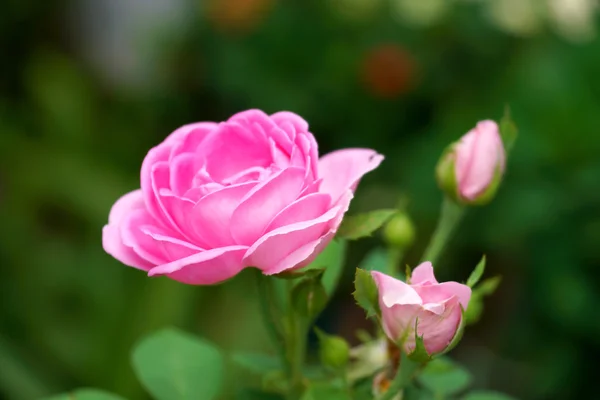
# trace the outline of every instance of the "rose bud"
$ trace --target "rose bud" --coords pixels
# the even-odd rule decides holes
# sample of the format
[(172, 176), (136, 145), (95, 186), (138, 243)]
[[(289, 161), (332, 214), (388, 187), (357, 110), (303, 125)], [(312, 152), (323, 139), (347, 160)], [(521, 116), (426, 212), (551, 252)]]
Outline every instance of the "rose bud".
[(494, 196), (498, 188), (504, 172), (506, 156), (498, 125), (494, 121), (486, 120), (480, 122), (457, 142), (452, 144), (445, 152), (440, 160), (436, 169), (436, 177), (440, 186), (450, 198), (460, 203), (471, 205), (480, 205), (488, 203)]
[(423, 338), (424, 345), (428, 354), (432, 355), (444, 352), (448, 348), (459, 331), (462, 321), (463, 310), (467, 308), (471, 295), (471, 290), (468, 286), (455, 282), (438, 283), (435, 278), (432, 265), (428, 262), (424, 262), (414, 269), (409, 284), (382, 273), (375, 271), (371, 272), (377, 288), (383, 328), (388, 337), (410, 355), (416, 347), (416, 335)]
[(141, 189), (135, 190), (118, 199), (110, 211), (108, 224), (102, 229), (104, 250), (126, 265), (145, 271), (151, 276), (164, 275), (183, 283), (201, 285), (218, 283), (234, 276), (247, 267), (256, 267), (269, 276), (308, 265), (334, 237), (361, 177), (378, 166), (384, 157), (369, 149), (346, 149), (333, 152), (319, 158), (317, 143), (305, 120), (291, 112), (280, 112), (270, 116), (258, 110), (250, 110), (235, 115), (224, 123), (202, 122), (184, 126), (176, 130), (146, 155), (141, 168)]

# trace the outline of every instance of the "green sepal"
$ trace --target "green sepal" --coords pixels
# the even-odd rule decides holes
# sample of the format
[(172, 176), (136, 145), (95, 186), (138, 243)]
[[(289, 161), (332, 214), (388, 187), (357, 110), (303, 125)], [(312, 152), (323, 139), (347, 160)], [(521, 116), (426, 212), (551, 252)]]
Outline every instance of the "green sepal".
[(371, 317), (379, 314), (380, 312), (378, 298), (378, 290), (374, 280), (370, 272), (357, 267), (356, 271), (354, 285), (355, 283), (355, 291), (353, 292), (353, 296), (358, 305), (364, 309), (367, 313), (367, 317)]
[(455, 334), (453, 338), (449, 344), (444, 351), (440, 354), (445, 354), (447, 353), (457, 346), (461, 339), (464, 333), (465, 327), (467, 323), (466, 313), (463, 307), (459, 304), (461, 311), (461, 319), (459, 325)]
[[(419, 336), (417, 328), (418, 326), (418, 318), (415, 322), (415, 327), (414, 331), (415, 339), (415, 347), (412, 352), (407, 355), (409, 359), (415, 362), (421, 363), (425, 363), (431, 360), (432, 356), (428, 353), (424, 344), (424, 339), (423, 335)], [(401, 338), (398, 344), (400, 348), (404, 348), (403, 347), (404, 338)]]
[(337, 236), (349, 240), (354, 240), (370, 236), (393, 216), (399, 211), (395, 209), (382, 209), (364, 213), (346, 216), (343, 220), (337, 232)]
[(470, 275), (467, 281), (467, 285), (471, 288), (472, 288), (478, 283), (482, 276), (485, 270), (486, 262), (486, 257), (484, 254), (481, 259), (473, 271)]
[(500, 134), (507, 154), (510, 152), (518, 136), (518, 129), (516, 125), (512, 119), (509, 106), (506, 106), (504, 114), (499, 124)]
[(447, 146), (439, 160), (435, 172), (438, 185), (448, 198), (457, 203), (461, 203), (458, 193), (458, 184), (455, 171), (455, 166), (456, 156), (455, 149), (456, 143), (453, 143)]

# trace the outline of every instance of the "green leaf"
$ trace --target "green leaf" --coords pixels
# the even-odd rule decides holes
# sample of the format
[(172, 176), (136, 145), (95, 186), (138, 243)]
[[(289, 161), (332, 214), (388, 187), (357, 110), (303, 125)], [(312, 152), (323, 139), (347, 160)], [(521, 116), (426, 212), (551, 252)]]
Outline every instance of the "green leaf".
[(328, 300), (328, 296), (324, 287), (319, 278), (313, 278), (304, 280), (297, 284), (292, 291), (292, 303), (295, 311), (301, 316), (312, 320), (314, 318), (325, 308)]
[(235, 396), (235, 400), (284, 400), (284, 396), (277, 394), (264, 392), (262, 391), (250, 389), (242, 389), (237, 392)]
[(486, 259), (485, 255), (484, 255), (479, 262), (469, 277), (467, 281), (467, 285), (472, 288), (478, 283), (482, 276), (484, 272), (486, 263)]
[(517, 138), (518, 134), (518, 130), (514, 122), (511, 117), (510, 112), (510, 108), (507, 106), (504, 113), (499, 125), (500, 132), (505, 149), (507, 154), (509, 153), (513, 146)]
[(324, 268), (324, 272), (321, 280), (327, 294), (330, 296), (334, 293), (341, 275), (347, 243), (345, 240), (336, 239), (329, 244), (305, 270), (310, 270)]
[(97, 389), (87, 388), (81, 388), (69, 393), (61, 394), (46, 398), (43, 400), (124, 400), (124, 398), (114, 394)]
[(202, 398), (208, 400), (217, 398), (223, 385), (224, 361), (222, 354), (213, 344), (207, 341), (174, 329), (164, 329), (143, 338), (133, 350), (132, 359), (135, 372), (146, 389), (158, 400), (189, 400)]
[(367, 254), (361, 262), (359, 268), (363, 269), (367, 271), (378, 271), (389, 275), (394, 271), (390, 271), (390, 260), (389, 253), (385, 249), (381, 247), (377, 247), (367, 253)]
[(501, 393), (493, 391), (472, 391), (463, 397), (462, 400), (516, 400), (514, 397)]
[(281, 361), (277, 357), (266, 354), (238, 352), (232, 355), (232, 361), (237, 365), (246, 370), (259, 374), (263, 374), (270, 371), (282, 369)]
[(470, 385), (472, 378), (468, 371), (446, 358), (442, 357), (429, 362), (417, 379), (422, 386), (432, 392), (438, 397), (456, 394), (464, 390)]
[(350, 240), (354, 240), (369, 236), (384, 224), (389, 219), (399, 211), (395, 209), (383, 209), (350, 216), (346, 216), (343, 220), (341, 225), (338, 230), (337, 235), (340, 237)]
[(335, 386), (324, 384), (312, 384), (307, 390), (302, 397), (301, 400), (350, 400), (351, 398), (348, 393), (348, 392), (341, 388)]
[(378, 297), (378, 290), (370, 272), (357, 268), (355, 276), (355, 290), (353, 293), (354, 298), (358, 305), (362, 307), (367, 313), (367, 318), (378, 314), (379, 310)]

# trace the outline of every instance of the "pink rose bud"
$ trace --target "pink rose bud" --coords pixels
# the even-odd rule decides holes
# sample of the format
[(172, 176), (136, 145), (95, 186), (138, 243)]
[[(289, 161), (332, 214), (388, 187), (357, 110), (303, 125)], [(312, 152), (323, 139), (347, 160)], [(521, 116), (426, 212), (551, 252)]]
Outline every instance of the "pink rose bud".
[(478, 123), (476, 127), (463, 136), (459, 141), (451, 145), (441, 158), (436, 171), (439, 185), (450, 197), (462, 203), (476, 205), (485, 204), (493, 198), (501, 180), (504, 171), (506, 155), (498, 125), (494, 121), (486, 120)]
[(384, 157), (369, 149), (348, 149), (336, 151), (319, 158), (317, 144), (305, 120), (291, 112), (280, 112), (270, 116), (258, 110), (250, 110), (238, 114), (221, 123), (203, 122), (186, 125), (176, 130), (146, 155), (141, 168), (141, 188), (122, 196), (111, 208), (108, 224), (103, 228), (103, 248), (111, 255), (126, 265), (146, 271), (150, 276), (163, 275), (186, 284), (214, 284), (233, 277), (246, 267), (257, 267), (267, 274), (274, 274), (308, 265), (321, 252), (334, 236), (353, 196), (353, 192), (362, 176), (379, 165)]
[(376, 271), (371, 272), (379, 293), (379, 301), (384, 332), (393, 341), (400, 345), (408, 355), (415, 349), (415, 325), (417, 329), (416, 335), (423, 337), (424, 345), (428, 354), (432, 355), (440, 353), (447, 349), (457, 333), (462, 319), (462, 310), (466, 310), (471, 296), (471, 290), (468, 286), (455, 282), (438, 283), (434, 275), (432, 264), (428, 262), (424, 262), (413, 270), (410, 284)]

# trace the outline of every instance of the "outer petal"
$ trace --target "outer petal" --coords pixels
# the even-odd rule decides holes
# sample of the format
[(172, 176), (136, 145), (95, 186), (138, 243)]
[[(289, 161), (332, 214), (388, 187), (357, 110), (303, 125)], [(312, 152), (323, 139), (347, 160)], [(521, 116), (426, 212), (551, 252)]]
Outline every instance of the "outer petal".
[(282, 210), (297, 199), (303, 187), (304, 181), (304, 170), (299, 168), (289, 168), (279, 172), (270, 179), (257, 185), (241, 202), (239, 206), (234, 212), (231, 219), (231, 232), (233, 237), (237, 243), (242, 244), (249, 245), (255, 242), (263, 233), (270, 221)]
[(455, 170), (460, 194), (467, 199), (472, 199), (485, 190), (489, 186), (493, 179), (499, 164), (503, 169), (505, 156), (502, 141), (500, 135), (498, 126), (494, 121), (486, 120), (478, 123), (476, 127), (463, 136), (456, 147), (456, 159)]
[[(461, 311), (456, 298), (445, 303), (445, 309), (443, 314), (439, 315), (430, 311), (423, 310), (419, 313), (418, 318), (417, 331), (419, 336), (423, 336), (426, 350), (429, 354), (433, 354), (441, 352), (448, 346), (454, 337), (460, 324), (461, 316)], [(410, 351), (414, 346), (414, 336), (410, 335), (412, 340), (405, 342)]]
[(135, 211), (144, 209), (144, 200), (141, 190), (136, 190), (126, 194), (116, 201), (111, 210), (109, 216), (109, 224), (103, 227), (102, 236), (102, 242), (104, 250), (109, 254), (126, 265), (143, 270), (148, 270), (154, 265), (141, 257), (130, 247), (124, 245), (121, 235), (120, 226), (124, 219), (131, 213)]
[(337, 201), (343, 192), (349, 189), (354, 190), (359, 181), (363, 175), (375, 169), (382, 161), (384, 157), (372, 149), (346, 149), (333, 152), (321, 157), (319, 161), (319, 175), (323, 180), (320, 191), (331, 195), (333, 203)]
[(313, 253), (323, 235), (327, 233), (331, 221), (335, 219), (339, 210), (338, 208), (333, 208), (318, 218), (281, 227), (268, 233), (251, 246), (244, 257), (244, 263), (249, 266), (254, 266), (270, 274), (280, 272), (284, 270), (296, 267), (296, 265), (302, 262)]
[(471, 289), (466, 285), (455, 282), (443, 282), (445, 283), (430, 285), (412, 285), (413, 289), (417, 292), (422, 299), (424, 303), (438, 303), (446, 301), (452, 298), (457, 298), (465, 311), (471, 298)]
[(410, 281), (411, 285), (437, 284), (438, 283), (434, 275), (434, 270), (431, 262), (426, 261), (417, 266), (412, 272)]
[(248, 247), (242, 246), (229, 246), (201, 252), (188, 257), (155, 267), (149, 271), (149, 276), (162, 275), (168, 275), (169, 278), (188, 284), (199, 285), (208, 285), (218, 283), (228, 279), (238, 274), (244, 267), (241, 261)]
[(396, 305), (422, 305), (423, 303), (421, 298), (417, 292), (409, 285), (402, 281), (377, 271), (372, 271), (371, 274), (378, 288), (381, 309), (390, 308)]
[(325, 213), (329, 207), (331, 200), (330, 195), (323, 193), (314, 193), (300, 198), (286, 207), (274, 217), (265, 231), (265, 232), (269, 232), (275, 229), (288, 225), (303, 221), (311, 220), (316, 218)]

